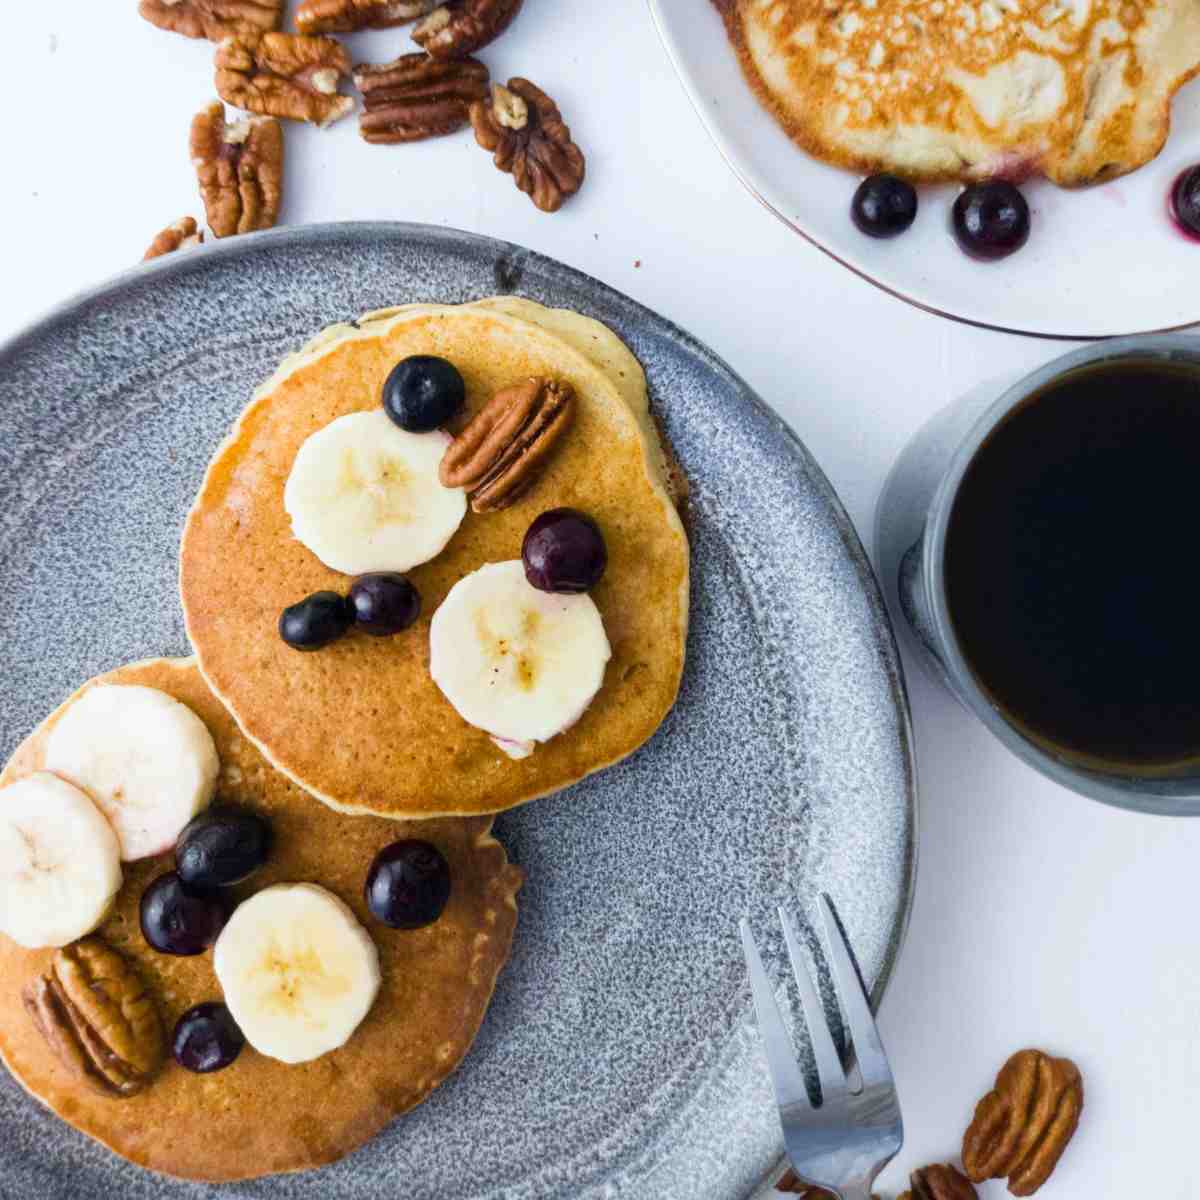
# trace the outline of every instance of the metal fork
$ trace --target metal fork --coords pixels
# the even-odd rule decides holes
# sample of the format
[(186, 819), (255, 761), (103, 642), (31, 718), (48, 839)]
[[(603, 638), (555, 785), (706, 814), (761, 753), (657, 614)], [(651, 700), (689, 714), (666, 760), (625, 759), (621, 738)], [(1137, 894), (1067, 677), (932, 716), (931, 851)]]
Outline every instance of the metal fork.
[(777, 1100), (786, 1151), (798, 1176), (805, 1183), (823, 1188), (842, 1200), (869, 1200), (872, 1182), (903, 1145), (903, 1126), (894, 1080), (860, 979), (829, 898), (823, 895), (820, 902), (825, 931), (828, 959), (861, 1076), (862, 1088), (852, 1091), (825, 1020), (823, 1007), (804, 962), (793, 922), (782, 906), (779, 912), (791, 964), (803, 1006), (820, 1084), (821, 1104), (811, 1104), (803, 1073), (746, 919), (739, 926), (761, 1034)]

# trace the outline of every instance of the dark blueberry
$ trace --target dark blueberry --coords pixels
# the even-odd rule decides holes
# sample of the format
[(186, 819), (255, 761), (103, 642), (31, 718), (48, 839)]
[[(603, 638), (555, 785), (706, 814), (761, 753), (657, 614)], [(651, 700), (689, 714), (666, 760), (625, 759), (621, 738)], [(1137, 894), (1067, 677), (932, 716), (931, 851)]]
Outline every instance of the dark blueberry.
[(1030, 230), (1030, 214), (1027, 202), (1020, 191), (1012, 184), (1003, 180), (994, 180), (968, 186), (954, 202), (952, 221), (954, 235), (961, 249), (971, 257), (984, 260), (993, 260), (1005, 257), (1022, 247), (1028, 239)]
[(342, 636), (353, 622), (353, 613), (345, 598), (333, 591), (319, 591), (284, 609), (279, 621), (279, 635), (292, 648), (307, 651), (320, 649)]
[(364, 893), (368, 908), (379, 921), (395, 929), (416, 929), (433, 923), (441, 916), (450, 895), (451, 885), (449, 865), (435, 846), (421, 840), (403, 840), (390, 844), (377, 854), (367, 875)]
[(542, 591), (560, 593), (582, 593), (593, 587), (603, 575), (607, 564), (607, 548), (599, 527), (590, 516), (569, 507), (545, 511), (532, 522), (523, 540), (522, 555), (526, 578), (532, 586)]
[(918, 200), (915, 188), (908, 182), (888, 174), (877, 174), (869, 177), (860, 184), (853, 197), (851, 208), (852, 221), (861, 232), (875, 238), (890, 238), (902, 233), (911, 226), (917, 214)]
[(400, 632), (412, 625), (419, 615), (421, 605), (419, 593), (406, 577), (397, 573), (375, 573), (358, 577), (351, 586), (348, 599), (357, 627), (371, 636), (389, 636)]
[(1200, 238), (1200, 164), (1186, 170), (1178, 176), (1172, 187), (1170, 195), (1170, 210), (1174, 219), (1183, 231), (1192, 238)]
[(465, 386), (461, 375), (453, 364), (439, 357), (427, 355), (414, 355), (400, 361), (390, 372), (383, 389), (383, 406), (391, 420), (406, 431), (418, 433), (429, 432), (443, 425), (462, 409), (465, 402)]
[(208, 1002), (193, 1007), (182, 1015), (175, 1027), (172, 1043), (173, 1056), (181, 1067), (196, 1073), (209, 1073), (229, 1067), (237, 1058), (245, 1043), (244, 1036), (224, 1003)]
[(150, 945), (163, 953), (181, 956), (201, 955), (216, 939), (228, 918), (228, 906), (219, 896), (189, 888), (175, 871), (157, 877), (146, 889), (141, 899), (140, 919), (143, 935)]
[(262, 866), (268, 857), (271, 833), (269, 824), (261, 817), (245, 809), (229, 805), (213, 806), (196, 817), (182, 830), (176, 844), (176, 863), (178, 875), (186, 886), (201, 889), (223, 887), (242, 882)]

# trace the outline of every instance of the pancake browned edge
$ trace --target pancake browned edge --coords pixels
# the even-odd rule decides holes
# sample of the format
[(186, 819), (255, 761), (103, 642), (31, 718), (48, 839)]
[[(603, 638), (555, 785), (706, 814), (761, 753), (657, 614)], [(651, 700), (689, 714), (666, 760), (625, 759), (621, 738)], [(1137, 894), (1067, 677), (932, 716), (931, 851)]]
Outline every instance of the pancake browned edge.
[[(498, 299), (465, 306), (417, 305), (377, 312), (322, 332), (283, 365), (258, 393), (212, 461), (185, 526), (180, 555), (181, 596), (187, 631), (209, 685), (271, 762), (325, 803), (342, 811), (410, 819), (497, 812), (557, 791), (633, 752), (655, 733), (677, 697), (686, 649), (689, 576), (688, 543), (675, 503), (671, 463), (656, 434), (641, 366), (614, 334), (596, 321), (522, 301)], [(352, 633), (314, 654), (300, 654), (279, 640), (278, 613), (305, 595), (327, 588), (344, 592), (350, 579), (326, 566), (294, 537), (282, 496), (296, 453), (309, 435), (346, 413), (378, 409), (383, 382), (399, 358), (434, 353), (455, 363), (465, 379), (469, 414), (516, 380), (536, 376), (566, 380), (577, 395), (576, 417), (539, 480), (508, 509), (480, 514), (469, 512), (442, 553), (408, 573), (423, 599), (420, 620), (404, 633), (383, 640)], [(584, 509), (599, 522), (609, 548), (608, 570), (592, 592), (613, 650), (601, 690), (578, 722), (519, 761), (508, 758), (484, 731), (466, 724), (434, 684), (429, 674), (429, 621), (453, 584), (486, 563), (519, 559), (524, 532), (540, 511), (564, 505)]]
[(1160, 152), (1169, 132), (1171, 97), (1200, 70), (1200, 5), (1194, 0), (715, 0), (750, 87), (795, 143), (820, 160), (861, 173), (888, 172), (919, 182), (1042, 175), (1060, 186), (1077, 186), (1111, 178), (1143, 166)]
[[(273, 848), (267, 866), (233, 893), (240, 900), (276, 882), (317, 882), (349, 904), (378, 948), (383, 981), (374, 1007), (344, 1046), (311, 1062), (289, 1066), (245, 1047), (232, 1066), (210, 1075), (192, 1074), (170, 1061), (148, 1089), (127, 1099), (110, 1099), (87, 1090), (70, 1075), (35, 1029), (20, 996), (26, 984), (47, 969), (53, 952), (26, 950), (0, 935), (0, 1055), (22, 1086), (64, 1120), (137, 1165), (178, 1177), (215, 1183), (304, 1170), (334, 1162), (366, 1142), (400, 1114), (416, 1106), (458, 1066), (475, 1037), (510, 949), (517, 918), (515, 897), (523, 877), (491, 834), (490, 818), (422, 822), (418, 829), (382, 819), (343, 817), (317, 803), (267, 764), (208, 690), (193, 660), (151, 660), (124, 667), (89, 683), (62, 706), (19, 748), (0, 777), (1, 787), (39, 768), (45, 735), (75, 698), (95, 683), (135, 684), (161, 689), (198, 713), (214, 737), (221, 762), (219, 795), (263, 813), (273, 825)], [(155, 996), (169, 1032), (186, 1008), (222, 997), (210, 954), (184, 958), (158, 954), (139, 933), (139, 900), (148, 881), (174, 866), (169, 855), (125, 865), (125, 883), (100, 935), (134, 962)], [(371, 918), (362, 899), (365, 875), (377, 850), (403, 836), (418, 836), (437, 845), (450, 864), (454, 888), (444, 914), (435, 924), (416, 931), (393, 931)]]

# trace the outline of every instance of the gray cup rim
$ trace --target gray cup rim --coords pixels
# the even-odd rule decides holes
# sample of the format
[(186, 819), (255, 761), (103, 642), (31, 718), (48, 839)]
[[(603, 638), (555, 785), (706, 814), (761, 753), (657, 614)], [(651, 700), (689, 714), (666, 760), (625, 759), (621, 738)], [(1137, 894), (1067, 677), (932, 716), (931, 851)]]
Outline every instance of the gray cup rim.
[(931, 620), (937, 636), (943, 666), (956, 690), (1001, 742), (1030, 766), (1073, 791), (1112, 806), (1136, 812), (1170, 816), (1200, 816), (1200, 778), (1140, 778), (1093, 771), (1047, 752), (1006, 719), (976, 681), (967, 663), (949, 615), (942, 565), (949, 520), (961, 481), (985, 439), (1021, 402), (1067, 372), (1087, 365), (1130, 358), (1180, 360), (1194, 364), (1200, 375), (1200, 336), (1181, 334), (1135, 335), (1095, 343), (1054, 359), (1008, 387), (974, 423), (954, 453), (932, 499), (922, 547), (922, 569)]

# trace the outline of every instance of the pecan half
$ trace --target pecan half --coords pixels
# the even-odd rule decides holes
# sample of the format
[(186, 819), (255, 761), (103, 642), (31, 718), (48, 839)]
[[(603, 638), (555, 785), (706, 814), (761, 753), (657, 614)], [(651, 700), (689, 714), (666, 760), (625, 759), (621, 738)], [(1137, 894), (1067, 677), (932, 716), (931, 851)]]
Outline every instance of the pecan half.
[(157, 1006), (131, 963), (94, 935), (57, 951), (49, 973), (27, 985), (22, 997), (33, 1022), (64, 1065), (84, 1083), (107, 1097), (122, 1098), (136, 1094), (149, 1084), (165, 1060), (166, 1036)]
[(789, 1168), (781, 1178), (775, 1183), (775, 1190), (784, 1193), (797, 1195), (803, 1200), (832, 1200), (830, 1193), (802, 1182), (793, 1170)]
[(285, 0), (140, 0), (139, 9), (140, 16), (158, 27), (193, 38), (205, 38), (219, 42), (229, 35), (259, 33), (279, 29)]
[(190, 151), (206, 212), (207, 221), (214, 235), (219, 238), (272, 227), (276, 221), (281, 199), (283, 164), (283, 136), (279, 121), (268, 117), (246, 117), (233, 124), (226, 123), (224, 105), (214, 102), (193, 118), (190, 135)]
[(194, 218), (187, 216), (162, 230), (155, 238), (143, 256), (143, 262), (174, 252), (179, 249), (197, 245), (203, 242), (204, 238), (203, 232), (198, 230), (197, 224)]
[(422, 52), (402, 56), (389, 63), (380, 65), (363, 64), (355, 67), (354, 80), (364, 99), (364, 111), (360, 119), (360, 132), (365, 140), (372, 143), (409, 142), (452, 133), (468, 124), (470, 104), (487, 96), (488, 69), (475, 59), (440, 63)]
[(507, 28), (521, 8), (522, 0), (450, 0), (436, 8), (416, 26), (412, 35), (414, 40), (433, 57), (441, 59), (461, 58), (474, 53), (499, 37)]
[(435, 5), (438, 0), (304, 0), (296, 11), (295, 20), (300, 32), (306, 34), (349, 32), (364, 29), (383, 29), (405, 24), (426, 15)]
[(443, 486), (465, 488), (470, 495), (471, 509), (479, 513), (498, 510), (512, 504), (535, 482), (573, 417), (575, 396), (569, 384), (541, 378), (533, 378), (500, 391), (472, 419), (446, 450), (438, 473)]
[(227, 102), (251, 112), (326, 126), (346, 115), (356, 107), (353, 98), (338, 94), (339, 83), (350, 74), (350, 63), (344, 48), (333, 38), (282, 33), (269, 33), (259, 36), (228, 37), (219, 47), (215, 58), (217, 93)]
[(585, 162), (583, 154), (571, 139), (570, 132), (553, 100), (528, 80), (513, 77), (505, 88), (494, 83), (492, 98), (472, 103), (470, 114), (477, 142), (483, 148), (493, 152), (495, 165), (501, 170), (512, 174), (517, 187), (530, 196), (536, 207), (545, 212), (555, 212), (567, 198), (579, 190), (585, 177)]
[(1083, 1087), (1079, 1069), (1068, 1059), (1051, 1057), (1038, 1050), (1028, 1048), (1013, 1055), (998, 1073), (994, 1089), (980, 1101), (963, 1141), (962, 1158), (967, 1175), (976, 1183), (992, 1178), (1007, 1178), (1009, 1192), (1016, 1196), (1031, 1196), (1047, 1181), (1078, 1126), (1083, 1103)]
[(911, 1190), (902, 1194), (899, 1200), (978, 1200), (978, 1194), (972, 1184), (957, 1168), (949, 1164), (934, 1164), (913, 1172), (910, 1177)]
[[(800, 1180), (795, 1171), (789, 1168), (781, 1178), (775, 1183), (775, 1191), (801, 1196), (801, 1200), (834, 1200), (832, 1194), (820, 1188), (805, 1183)], [(874, 1195), (871, 1200), (879, 1200)]]

